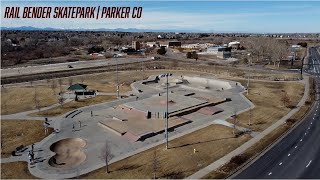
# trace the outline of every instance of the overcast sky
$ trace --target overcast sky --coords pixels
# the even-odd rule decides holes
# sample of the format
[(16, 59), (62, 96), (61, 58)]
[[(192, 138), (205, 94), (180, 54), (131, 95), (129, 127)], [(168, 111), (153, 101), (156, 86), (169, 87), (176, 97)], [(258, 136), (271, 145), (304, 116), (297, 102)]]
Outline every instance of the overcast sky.
[[(103, 28), (113, 29), (116, 28), (132, 28), (156, 30), (167, 30), (221, 32), (237, 32), (280, 33), (287, 32), (291, 33), (296, 32), (320, 32), (320, 2), (314, 1), (307, 2), (287, 1), (280, 2), (270, 1), (266, 2), (258, 1), (246, 1), (248, 2), (237, 1), (149, 1), (138, 0), (132, 1), (62, 1), (31, 1), (27, 2), (23, 1), (15, 1), (1, 0), (1, 27), (18, 27), (22, 26), (45, 27), (71, 29), (84, 28), (88, 29)], [(47, 19), (4, 19), (4, 8), (7, 6), (18, 6), (22, 7), (27, 6), (100, 6), (143, 6), (143, 11), (142, 18), (138, 19)]]

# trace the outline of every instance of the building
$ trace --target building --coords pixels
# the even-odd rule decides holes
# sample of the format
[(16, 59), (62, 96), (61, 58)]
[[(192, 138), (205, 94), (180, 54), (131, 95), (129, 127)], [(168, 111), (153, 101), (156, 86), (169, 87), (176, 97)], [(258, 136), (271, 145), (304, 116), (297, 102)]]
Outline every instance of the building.
[(140, 43), (136, 41), (132, 41), (132, 48), (136, 50), (140, 50)]
[(291, 48), (293, 49), (297, 49), (301, 48), (301, 45), (292, 45)]
[(222, 51), (231, 52), (231, 48), (230, 47), (216, 46), (214, 47), (209, 47), (207, 50), (207, 54), (211, 54), (216, 55), (219, 53), (217, 52), (224, 52)]
[(231, 52), (225, 51), (219, 51), (221, 52), (217, 52), (217, 58), (226, 59), (227, 58), (231, 58)]
[(228, 45), (228, 47), (231, 47), (233, 49), (239, 49), (240, 47), (240, 42), (236, 41), (232, 42), (231, 41)]
[(149, 47), (155, 47), (159, 45), (159, 43), (155, 42), (148, 42), (145, 44)]
[(169, 41), (168, 43), (169, 47), (175, 48), (176, 47), (181, 47), (181, 42), (179, 41)]
[(182, 48), (195, 49), (208, 49), (206, 48), (211, 47), (215, 45), (211, 43), (197, 43), (195, 44), (185, 44), (181, 46)]
[(179, 41), (160, 41), (159, 44), (160, 48), (162, 46), (168, 48), (168, 47), (172, 48), (181, 47), (181, 42)]
[(159, 45), (161, 48), (162, 46), (168, 48), (169, 46), (169, 42), (165, 41), (161, 41), (160, 40)]

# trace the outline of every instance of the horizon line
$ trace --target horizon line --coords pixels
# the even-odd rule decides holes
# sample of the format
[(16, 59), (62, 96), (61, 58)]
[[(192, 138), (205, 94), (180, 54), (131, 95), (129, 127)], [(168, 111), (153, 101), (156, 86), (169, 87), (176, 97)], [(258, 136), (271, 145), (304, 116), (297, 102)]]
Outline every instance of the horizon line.
[[(170, 33), (168, 32), (177, 33), (227, 33), (225, 34), (231, 33), (252, 34), (320, 34), (320, 32), (260, 32), (240, 31), (234, 31), (230, 30), (220, 31), (213, 31), (215, 30), (209, 31), (203, 31), (188, 29), (190, 30), (182, 30), (180, 29), (174, 30), (166, 29), (168, 30), (162, 29), (150, 29), (130, 28), (95, 28), (91, 29), (87, 28), (65, 28), (45, 27), (24, 26), (14, 27), (8, 27), (4, 26), (3, 28), (1, 25), (0, 30), (7, 30), (28, 31), (36, 31), (40, 30), (47, 31), (110, 31), (125, 30), (120, 32), (163, 32)], [(124, 31), (130, 29), (135, 30), (139, 30), (137, 31)], [(35, 28), (33, 29), (20, 29), (22, 28)]]

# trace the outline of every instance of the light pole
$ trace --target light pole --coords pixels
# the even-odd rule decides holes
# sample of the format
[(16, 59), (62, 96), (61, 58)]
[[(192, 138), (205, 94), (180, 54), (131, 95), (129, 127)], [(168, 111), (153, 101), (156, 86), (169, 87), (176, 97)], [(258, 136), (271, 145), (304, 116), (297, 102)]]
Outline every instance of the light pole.
[(117, 88), (117, 98), (119, 98), (119, 84), (118, 71), (118, 62), (117, 58), (118, 59), (116, 54), (116, 74)]
[(251, 69), (251, 55), (249, 52), (248, 56), (249, 64), (249, 72), (247, 86), (247, 95), (249, 95), (249, 87), (250, 83)]
[(166, 149), (168, 149), (168, 91), (169, 93), (168, 88), (168, 79), (169, 73), (167, 73), (166, 76), (166, 85), (167, 91), (166, 102), (167, 100), (166, 105), (166, 115), (165, 130), (166, 146)]
[(249, 113), (249, 126), (251, 126), (251, 122), (252, 114), (252, 108), (250, 106)]

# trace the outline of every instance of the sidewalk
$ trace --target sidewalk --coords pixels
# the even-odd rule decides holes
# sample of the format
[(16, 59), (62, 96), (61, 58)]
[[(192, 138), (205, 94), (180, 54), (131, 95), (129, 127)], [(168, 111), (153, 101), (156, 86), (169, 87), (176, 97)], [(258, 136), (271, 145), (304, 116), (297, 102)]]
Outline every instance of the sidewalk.
[(281, 125), (285, 123), (287, 119), (288, 119), (294, 114), (300, 110), (301, 106), (303, 106), (308, 98), (309, 96), (309, 77), (304, 75), (304, 79), (305, 89), (304, 94), (300, 101), (295, 109), (293, 109), (285, 116), (256, 136), (239, 147), (233, 151), (216, 161), (212, 163), (206, 167), (202, 169), (188, 177), (186, 178), (189, 179), (200, 179), (213, 171), (217, 170), (219, 168), (230, 161), (232, 157), (236, 156), (243, 153), (244, 152), (249, 148), (259, 141), (264, 137), (270, 133)]
[[(32, 117), (27, 115), (33, 113), (38, 112), (38, 110), (29, 110), (31, 111), (27, 111), (13, 114), (3, 115), (1, 115), (1, 119), (6, 120), (11, 120), (9, 119), (16, 120), (44, 120), (44, 117)], [(40, 109), (40, 111), (42, 111), (46, 110), (60, 106), (62, 105), (58, 103), (51, 105)], [(67, 103), (72, 101), (72, 99), (67, 99), (63, 104)], [(57, 118), (59, 117), (54, 117)]]

